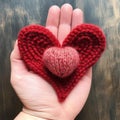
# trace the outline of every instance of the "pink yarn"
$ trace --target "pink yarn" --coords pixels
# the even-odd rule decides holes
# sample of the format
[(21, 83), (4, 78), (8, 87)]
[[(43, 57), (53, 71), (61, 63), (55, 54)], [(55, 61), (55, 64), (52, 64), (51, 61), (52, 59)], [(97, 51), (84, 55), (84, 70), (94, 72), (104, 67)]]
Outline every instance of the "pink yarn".
[(59, 77), (61, 77), (61, 78), (69, 76), (77, 67), (79, 63), (79, 55), (78, 53), (74, 48), (68, 47), (61, 48), (57, 47), (52, 47), (48, 49), (44, 52), (43, 59), (43, 61), (45, 65), (51, 72)]

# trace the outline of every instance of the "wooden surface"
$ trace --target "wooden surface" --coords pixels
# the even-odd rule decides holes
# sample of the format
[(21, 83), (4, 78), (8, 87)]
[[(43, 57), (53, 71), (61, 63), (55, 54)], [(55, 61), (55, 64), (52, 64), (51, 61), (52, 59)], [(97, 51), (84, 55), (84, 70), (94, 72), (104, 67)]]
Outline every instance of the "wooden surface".
[(0, 120), (13, 120), (13, 119), (21, 109), (22, 105), (17, 97), (10, 84), (10, 66), (9, 57), (10, 53), (13, 48), (13, 44), (16, 38), (17, 38), (17, 34), (21, 27), (33, 23), (39, 23), (45, 25), (46, 18), (49, 7), (54, 4), (61, 6), (63, 4), (67, 2), (71, 4), (74, 8), (79, 7), (84, 11), (85, 18), (85, 22), (89, 23), (93, 23), (99, 25), (104, 31), (106, 35), (107, 39), (107, 48), (105, 52), (97, 64), (93, 67), (93, 79), (92, 86), (89, 97), (84, 108), (83, 109), (76, 119), (77, 120), (120, 120), (120, 63), (120, 46), (119, 48), (120, 42), (120, 0), (0, 0)]

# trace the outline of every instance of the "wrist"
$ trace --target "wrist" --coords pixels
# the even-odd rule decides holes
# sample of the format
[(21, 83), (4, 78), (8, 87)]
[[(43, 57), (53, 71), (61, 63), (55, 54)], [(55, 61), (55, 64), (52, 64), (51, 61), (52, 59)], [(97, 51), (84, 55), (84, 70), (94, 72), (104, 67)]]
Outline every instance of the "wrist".
[(26, 113), (22, 111), (23, 112), (20, 112), (14, 120), (48, 120), (46, 119), (37, 117)]
[(66, 114), (59, 111), (59, 115), (58, 113), (53, 113), (53, 110), (52, 113), (47, 113), (43, 111), (33, 111), (29, 109), (27, 109), (23, 107), (22, 111), (20, 112), (14, 120), (74, 120), (74, 118), (69, 118), (69, 115)]

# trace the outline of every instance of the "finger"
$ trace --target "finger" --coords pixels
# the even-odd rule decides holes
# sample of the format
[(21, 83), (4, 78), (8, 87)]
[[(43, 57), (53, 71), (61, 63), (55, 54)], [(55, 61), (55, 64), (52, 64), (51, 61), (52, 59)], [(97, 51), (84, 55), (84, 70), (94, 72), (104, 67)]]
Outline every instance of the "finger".
[(21, 59), (20, 53), (18, 47), (18, 43), (16, 40), (13, 51), (12, 52), (10, 57), (11, 63), (11, 69), (12, 73), (17, 74), (19, 73), (20, 75), (24, 73), (28, 72), (25, 65)]
[(54, 5), (55, 6), (52, 6), (49, 10), (46, 23), (46, 28), (47, 28), (57, 37), (58, 30), (59, 20), (60, 12), (60, 8), (58, 6)]
[[(71, 92), (67, 98), (66, 99), (64, 104), (66, 109), (67, 108), (70, 112), (71, 109), (71, 112), (75, 114), (75, 115), (79, 113), (83, 107), (88, 97), (90, 91), (92, 79), (92, 68), (90, 68), (80, 81), (78, 83), (75, 87)], [(77, 108), (75, 109), (73, 111), (73, 108)]]
[(64, 39), (68, 34), (71, 30), (71, 21), (73, 8), (72, 7), (70, 4), (64, 4), (61, 8), (60, 21), (58, 33), (58, 39), (60, 42), (61, 43), (62, 43)]
[(84, 19), (82, 10), (77, 8), (78, 9), (74, 9), (72, 17), (72, 29), (76, 27), (78, 25), (83, 23)]

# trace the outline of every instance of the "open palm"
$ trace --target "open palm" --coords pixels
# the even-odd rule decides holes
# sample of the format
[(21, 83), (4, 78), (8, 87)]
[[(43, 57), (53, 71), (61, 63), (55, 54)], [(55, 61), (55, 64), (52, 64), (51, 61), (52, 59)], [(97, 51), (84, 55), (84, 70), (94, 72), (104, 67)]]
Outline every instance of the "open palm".
[[(14, 49), (11, 55), (11, 69), (12, 67), (11, 74), (11, 81), (12, 85), (16, 92), (18, 96), (22, 102), (24, 106), (23, 111), (34, 116), (40, 117), (41, 118), (57, 120), (73, 120), (80, 111), (84, 105), (85, 102), (88, 96), (91, 84), (91, 77), (92, 71), (90, 68), (88, 71), (75, 87), (68, 96), (65, 100), (64, 102), (60, 103), (58, 99), (55, 91), (49, 83), (44, 80), (39, 76), (31, 71), (28, 71), (26, 67), (21, 59), (19, 52), (18, 47), (16, 42)], [(68, 4), (64, 4), (61, 8), (61, 9), (57, 6), (52, 6), (49, 10), (49, 11), (46, 24), (46, 28), (50, 30), (58, 39), (61, 43), (62, 43), (64, 39), (71, 30), (77, 25), (82, 23), (83, 21), (83, 14), (81, 10), (77, 9), (73, 10), (72, 8), (73, 7)]]

